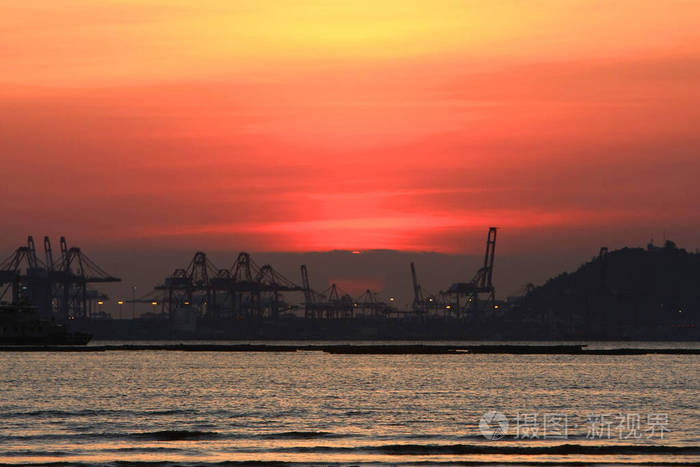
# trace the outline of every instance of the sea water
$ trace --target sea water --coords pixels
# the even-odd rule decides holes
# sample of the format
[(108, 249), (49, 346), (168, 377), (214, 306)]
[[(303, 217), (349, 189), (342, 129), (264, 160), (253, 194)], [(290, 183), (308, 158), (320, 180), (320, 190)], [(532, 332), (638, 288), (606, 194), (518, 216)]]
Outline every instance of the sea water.
[[(391, 464), (473, 462), (522, 463), (700, 463), (700, 355), (506, 355), (498, 354), (416, 355), (333, 355), (320, 352), (258, 352), (107, 351), (90, 353), (0, 352), (0, 462), (20, 464), (58, 462), (79, 464), (164, 461), (180, 464), (263, 461), (305, 464)], [(630, 344), (605, 343), (605, 347), (622, 347)], [(658, 343), (637, 346), (665, 346)]]

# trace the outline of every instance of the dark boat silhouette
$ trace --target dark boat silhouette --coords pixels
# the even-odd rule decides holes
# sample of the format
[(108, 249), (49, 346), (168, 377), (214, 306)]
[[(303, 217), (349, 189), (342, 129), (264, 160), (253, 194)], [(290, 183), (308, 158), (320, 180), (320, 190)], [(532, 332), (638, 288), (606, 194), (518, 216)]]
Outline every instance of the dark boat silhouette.
[(63, 325), (50, 320), (41, 318), (37, 309), (29, 305), (5, 304), (0, 306), (0, 345), (86, 345), (92, 338), (91, 334), (76, 332), (69, 332)]

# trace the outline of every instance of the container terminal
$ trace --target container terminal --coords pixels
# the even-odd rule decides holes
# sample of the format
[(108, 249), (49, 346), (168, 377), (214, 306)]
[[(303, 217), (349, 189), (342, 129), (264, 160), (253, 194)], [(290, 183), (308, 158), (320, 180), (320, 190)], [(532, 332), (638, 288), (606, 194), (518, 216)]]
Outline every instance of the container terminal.
[[(33, 307), (41, 318), (80, 332), (93, 334), (96, 339), (203, 339), (362, 340), (385, 339), (435, 340), (622, 339), (698, 339), (697, 327), (698, 294), (661, 291), (630, 311), (630, 300), (620, 295), (617, 275), (625, 276), (624, 271), (610, 272), (632, 262), (623, 253), (628, 250), (641, 254), (632, 248), (610, 253), (602, 247), (599, 255), (574, 274), (586, 279), (564, 284), (561, 274), (541, 287), (531, 287), (523, 297), (510, 297), (507, 301), (497, 300), (493, 278), (498, 228), (490, 227), (487, 234), (482, 265), (469, 281), (455, 282), (434, 294), (423, 290), (415, 263), (407, 264), (407, 280), (411, 280), (413, 299), (409, 309), (401, 309), (392, 297), (383, 298), (373, 289), (353, 297), (334, 284), (322, 291), (313, 287), (312, 272), (305, 264), (299, 265), (299, 282), (287, 278), (270, 264), (258, 265), (248, 252), (238, 254), (230, 268), (219, 268), (201, 251), (196, 252), (187, 265), (170, 273), (147, 294), (118, 300), (119, 307), (135, 310), (137, 304), (150, 304), (151, 311), (137, 315), (134, 311), (130, 319), (113, 319), (99, 307), (111, 298), (97, 290), (101, 284), (122, 281), (105, 271), (78, 247), (69, 247), (65, 237), (60, 238), (60, 252), (54, 255), (50, 239), (44, 236), (42, 258), (31, 236), (0, 264), (0, 299), (8, 315), (9, 307)], [(700, 275), (700, 255), (679, 250), (672, 242), (661, 248), (650, 245), (642, 252), (646, 261), (684, 261), (681, 273), (697, 280)], [(659, 304), (675, 311), (668, 314), (655, 309)], [(674, 313), (678, 307), (687, 309), (685, 315)], [(566, 290), (581, 288), (585, 289), (571, 294)]]

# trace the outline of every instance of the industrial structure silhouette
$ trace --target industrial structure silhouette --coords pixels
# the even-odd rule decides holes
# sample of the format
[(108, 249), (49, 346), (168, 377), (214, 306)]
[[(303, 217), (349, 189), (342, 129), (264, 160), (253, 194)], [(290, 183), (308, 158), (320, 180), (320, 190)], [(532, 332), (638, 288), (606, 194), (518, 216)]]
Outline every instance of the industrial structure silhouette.
[[(493, 276), (497, 228), (491, 227), (488, 233), (483, 267), (479, 269), (471, 281), (454, 283), (444, 291), (426, 295), (418, 282), (414, 262), (410, 264), (414, 295), (411, 310), (400, 310), (392, 297), (382, 300), (376, 291), (368, 290), (354, 298), (333, 283), (326, 290), (318, 291), (312, 288), (308, 267), (302, 263), (300, 267), (301, 285), (287, 278), (269, 264), (260, 266), (245, 252), (240, 253), (230, 268), (222, 269), (213, 264), (204, 252), (197, 251), (186, 267), (176, 269), (146, 295), (125, 300), (119, 303), (148, 303), (160, 308), (160, 313), (171, 319), (182, 312), (191, 312), (217, 319), (277, 319), (282, 314), (298, 308), (284, 301), (284, 293), (297, 292), (303, 295), (303, 319), (344, 319), (356, 317), (399, 317), (409, 314), (448, 314), (456, 316), (492, 309), (496, 306)], [(121, 281), (103, 270), (77, 247), (68, 248), (65, 236), (60, 239), (61, 257), (54, 261), (49, 238), (44, 238), (45, 261), (38, 258), (33, 238), (29, 236), (26, 246), (21, 246), (8, 258), (0, 264), (0, 300), (34, 305), (45, 315), (70, 320), (91, 318), (95, 315), (96, 304), (108, 299), (106, 295), (87, 287), (91, 284)]]

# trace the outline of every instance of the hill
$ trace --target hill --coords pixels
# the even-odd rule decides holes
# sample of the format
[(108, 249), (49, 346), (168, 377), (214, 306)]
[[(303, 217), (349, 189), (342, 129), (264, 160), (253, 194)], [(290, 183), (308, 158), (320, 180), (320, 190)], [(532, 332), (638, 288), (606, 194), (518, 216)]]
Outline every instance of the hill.
[(685, 338), (698, 340), (698, 321), (700, 310), (700, 254), (687, 252), (669, 241), (661, 248), (650, 244), (647, 249), (625, 248), (608, 253), (604, 248), (601, 254), (572, 273), (563, 273), (551, 279), (541, 286), (532, 288), (512, 311), (511, 318), (530, 332), (553, 338), (597, 338), (608, 339), (627, 338), (650, 339), (667, 338), (672, 339)]

